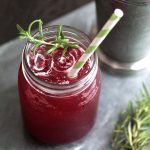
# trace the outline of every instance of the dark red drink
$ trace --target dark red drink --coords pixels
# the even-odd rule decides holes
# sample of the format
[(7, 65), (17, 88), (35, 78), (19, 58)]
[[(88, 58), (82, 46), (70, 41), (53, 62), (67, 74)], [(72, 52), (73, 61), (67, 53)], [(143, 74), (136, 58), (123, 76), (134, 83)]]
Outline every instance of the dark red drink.
[[(44, 45), (38, 48), (36, 55), (33, 55), (32, 50), (32, 44), (28, 43), (25, 47), (23, 54), (22, 64), (19, 70), (18, 80), (19, 92), (23, 115), (24, 120), (27, 128), (31, 135), (43, 142), (53, 144), (59, 144), (73, 141), (78, 139), (82, 137), (87, 134), (94, 124), (96, 117), (97, 107), (98, 107), (100, 83), (100, 73), (98, 67), (97, 58), (96, 53), (91, 57), (80, 71), (76, 78), (69, 78), (67, 75), (74, 63), (79, 59), (90, 42), (87, 36), (79, 31), (68, 27), (64, 27), (65, 33), (67, 34), (68, 38), (79, 42), (80, 48), (69, 48), (64, 57), (61, 58), (62, 48), (58, 48), (52, 53), (48, 55), (44, 55), (47, 48), (48, 47)], [(57, 27), (48, 27), (52, 29), (51, 30), (55, 31)], [(76, 37), (72, 37), (75, 35), (72, 33), (76, 33)], [(46, 33), (50, 35), (52, 34)]]

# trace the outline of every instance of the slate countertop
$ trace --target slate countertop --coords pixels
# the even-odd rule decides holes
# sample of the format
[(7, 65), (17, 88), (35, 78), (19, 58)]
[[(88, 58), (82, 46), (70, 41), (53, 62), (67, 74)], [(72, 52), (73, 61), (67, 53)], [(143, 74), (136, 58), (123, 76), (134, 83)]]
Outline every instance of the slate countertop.
[[(78, 141), (68, 144), (57, 146), (52, 147), (47, 145), (43, 145), (33, 140), (26, 132), (23, 125), (20, 109), (18, 93), (17, 88), (17, 75), (18, 69), (21, 59), (21, 54), (23, 47), (25, 43), (18, 40), (19, 39), (15, 39), (5, 44), (0, 46), (0, 150), (63, 150), (112, 150), (109, 140), (110, 141), (113, 130), (113, 125), (118, 115), (119, 111), (126, 107), (128, 100), (132, 99), (134, 100), (142, 85), (143, 80), (150, 88), (150, 81), (149, 77), (150, 75), (150, 71), (146, 70), (135, 75), (129, 76), (125, 76), (113, 75), (102, 71), (102, 87), (100, 99), (99, 109), (96, 123), (94, 127), (90, 133), (84, 138)], [(95, 3), (93, 2), (85, 6), (50, 23), (51, 24), (63, 24), (75, 27), (89, 34), (92, 26), (95, 26), (96, 24)]]

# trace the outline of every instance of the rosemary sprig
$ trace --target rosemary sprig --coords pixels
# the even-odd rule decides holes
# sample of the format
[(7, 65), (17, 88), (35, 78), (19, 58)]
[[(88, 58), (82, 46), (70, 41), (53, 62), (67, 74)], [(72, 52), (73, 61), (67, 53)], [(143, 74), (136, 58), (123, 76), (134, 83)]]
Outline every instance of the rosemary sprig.
[[(47, 49), (47, 54), (49, 54), (56, 50), (58, 48), (63, 48), (64, 50), (62, 52), (62, 56), (64, 56), (68, 49), (69, 48), (79, 48), (79, 45), (74, 42), (69, 41), (69, 39), (65, 38), (64, 34), (63, 33), (63, 26), (61, 25), (58, 27), (56, 36), (54, 41), (47, 42), (45, 38), (44, 39), (43, 28), (43, 23), (41, 19), (37, 20), (35, 20), (32, 22), (30, 24), (27, 31), (24, 30), (21, 26), (17, 24), (17, 28), (19, 31), (19, 38), (22, 39), (26, 39), (32, 43), (34, 44), (33, 52), (35, 56), (36, 52), (36, 49), (42, 45), (48, 45), (49, 47), (48, 51)], [(40, 33), (36, 36), (32, 36), (31, 34), (31, 30), (33, 26), (33, 25), (37, 24), (38, 24), (38, 33)]]
[(114, 133), (112, 144), (112, 145), (115, 150), (147, 150), (149, 149), (148, 146), (150, 143), (150, 95), (144, 83), (143, 85), (143, 89), (141, 93), (141, 96), (137, 102), (136, 105), (133, 106), (132, 102), (129, 102), (128, 107), (120, 116), (115, 128)]

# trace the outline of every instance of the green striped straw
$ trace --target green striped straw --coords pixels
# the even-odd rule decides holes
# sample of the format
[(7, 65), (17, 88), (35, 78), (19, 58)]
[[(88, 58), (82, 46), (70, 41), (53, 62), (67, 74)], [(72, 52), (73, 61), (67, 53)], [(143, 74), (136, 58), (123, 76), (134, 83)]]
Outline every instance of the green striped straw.
[(76, 77), (78, 73), (83, 66), (86, 62), (91, 56), (103, 41), (114, 27), (116, 25), (123, 15), (123, 11), (119, 9), (115, 9), (115, 11), (114, 12), (106, 23), (97, 35), (87, 49), (84, 53), (76, 63), (73, 67), (68, 74), (68, 76), (74, 78), (72, 77)]

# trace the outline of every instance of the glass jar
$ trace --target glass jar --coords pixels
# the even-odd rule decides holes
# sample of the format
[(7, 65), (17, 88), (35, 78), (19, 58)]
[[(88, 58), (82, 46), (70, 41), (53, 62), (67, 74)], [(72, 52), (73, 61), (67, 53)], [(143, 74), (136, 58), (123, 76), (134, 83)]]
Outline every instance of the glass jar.
[[(32, 136), (41, 141), (45, 143), (56, 144), (60, 144), (70, 142), (79, 139), (87, 134), (94, 124), (96, 116), (98, 105), (100, 90), (100, 83), (101, 79), (100, 72), (98, 66), (98, 61), (96, 53), (92, 57), (92, 66), (90, 71), (82, 78), (74, 83), (66, 85), (60, 85), (48, 83), (41, 80), (34, 75), (31, 71), (28, 65), (27, 60), (27, 56), (29, 51), (32, 47), (32, 43), (27, 43), (24, 48), (22, 56), (22, 63), (21, 63), (18, 75), (18, 85), (22, 112), (26, 128), (30, 132)], [(69, 39), (76, 42), (84, 49), (86, 49), (90, 43), (89, 38), (82, 32), (68, 26), (64, 26), (64, 35)], [(56, 33), (58, 26), (51, 26), (44, 29), (44, 36), (49, 40), (53, 39)]]

